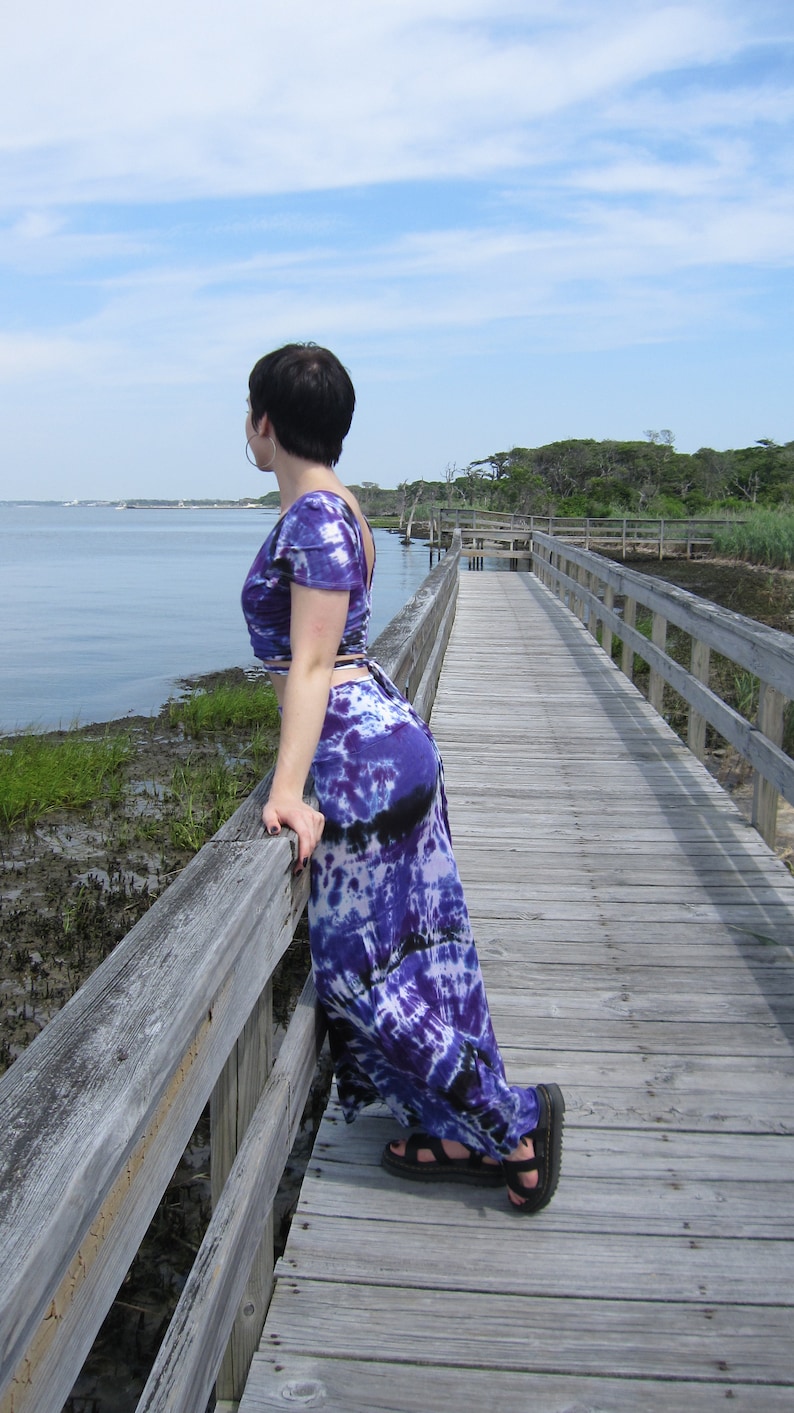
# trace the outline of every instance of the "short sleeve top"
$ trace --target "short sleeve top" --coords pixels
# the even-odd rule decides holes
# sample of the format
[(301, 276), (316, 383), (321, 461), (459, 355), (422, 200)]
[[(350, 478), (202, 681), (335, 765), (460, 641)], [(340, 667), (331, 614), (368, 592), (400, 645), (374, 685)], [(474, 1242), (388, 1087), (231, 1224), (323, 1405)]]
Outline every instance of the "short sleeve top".
[(242, 591), (242, 606), (255, 656), (266, 662), (289, 664), (291, 656), (290, 637), (291, 583), (314, 589), (346, 591), (350, 594), (348, 616), (336, 655), (359, 656), (366, 653), (371, 605), (365, 547), (358, 519), (344, 499), (333, 492), (317, 490), (299, 497), (274, 526), (253, 562)]

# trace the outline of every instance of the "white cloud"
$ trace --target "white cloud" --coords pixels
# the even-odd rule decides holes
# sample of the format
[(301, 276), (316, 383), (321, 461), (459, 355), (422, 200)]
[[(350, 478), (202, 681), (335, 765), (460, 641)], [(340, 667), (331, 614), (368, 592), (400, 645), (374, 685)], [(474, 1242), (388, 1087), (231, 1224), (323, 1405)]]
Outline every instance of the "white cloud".
[(532, 125), (595, 109), (624, 92), (678, 68), (729, 59), (746, 42), (746, 19), (727, 3), (633, 4), (525, 5), (501, 1), (372, 0), (294, 0), (289, 8), (243, 0), (221, 7), (211, 0), (143, 0), (128, 8), (33, 0), (9, 18), (0, 63), (0, 149), (4, 201), (146, 200), (314, 189), (408, 179), (482, 174), (507, 169), (543, 153)]

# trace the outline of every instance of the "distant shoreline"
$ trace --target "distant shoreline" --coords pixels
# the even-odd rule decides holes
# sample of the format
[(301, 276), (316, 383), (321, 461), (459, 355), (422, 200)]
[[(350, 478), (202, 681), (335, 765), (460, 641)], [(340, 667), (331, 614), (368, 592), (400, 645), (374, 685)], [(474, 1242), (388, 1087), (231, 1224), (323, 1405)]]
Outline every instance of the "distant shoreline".
[(276, 505), (266, 504), (259, 500), (244, 499), (236, 500), (211, 500), (207, 499), (185, 500), (159, 500), (142, 498), (101, 500), (93, 499), (64, 501), (60, 500), (34, 500), (28, 499), (0, 500), (0, 508), (62, 508), (134, 510), (203, 509), (216, 510), (221, 509), (266, 510), (277, 509)]

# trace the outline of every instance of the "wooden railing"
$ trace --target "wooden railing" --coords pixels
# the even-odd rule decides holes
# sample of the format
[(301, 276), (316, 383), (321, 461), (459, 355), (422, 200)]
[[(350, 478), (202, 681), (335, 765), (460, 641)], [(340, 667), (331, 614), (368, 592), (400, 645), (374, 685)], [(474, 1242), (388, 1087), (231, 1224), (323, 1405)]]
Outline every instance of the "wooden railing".
[(446, 543), (455, 529), (461, 530), (463, 555), (473, 559), (525, 558), (534, 532), (545, 533), (588, 549), (594, 545), (620, 552), (621, 558), (641, 550), (654, 552), (660, 558), (682, 546), (689, 559), (694, 548), (711, 545), (716, 529), (738, 523), (734, 520), (705, 517), (669, 519), (636, 515), (606, 518), (508, 514), (484, 510), (462, 509), (437, 509), (431, 517), (431, 538)]
[[(700, 760), (705, 754), (707, 723), (754, 768), (752, 821), (767, 842), (774, 848), (779, 795), (794, 804), (794, 762), (782, 749), (785, 704), (794, 698), (794, 638), (695, 596), (685, 590), (625, 568), (601, 556), (581, 550), (561, 540), (536, 532), (533, 537), (532, 562), (534, 573), (577, 614), (595, 637), (600, 627), (602, 649), (611, 657), (613, 636), (622, 642), (621, 668), (632, 679), (635, 654), (650, 667), (648, 700), (662, 714), (665, 682), (689, 705), (687, 743)], [(756, 722), (752, 722), (730, 706), (709, 687), (710, 652), (715, 651), (759, 680), (759, 702)], [(692, 643), (689, 670), (673, 659), (666, 651), (668, 623), (687, 633)], [(652, 614), (650, 642), (636, 628), (638, 605)]]
[[(289, 945), (307, 898), (308, 874), (293, 878), (294, 836), (266, 837), (260, 820), (269, 782), (264, 780), (0, 1080), (0, 1410), (4, 1413), (59, 1413), (207, 1102), (211, 1100), (213, 1216), (138, 1407), (140, 1413), (204, 1413), (216, 1376), (218, 1398), (238, 1399), (259, 1338), (272, 1284), (272, 1241), (267, 1220), (307, 1099), (324, 1030), (311, 983), (307, 982), (276, 1060), (272, 1064), (271, 977)], [(459, 550), (457, 543), (373, 646), (373, 654), (426, 717), (430, 711), (457, 597)]]

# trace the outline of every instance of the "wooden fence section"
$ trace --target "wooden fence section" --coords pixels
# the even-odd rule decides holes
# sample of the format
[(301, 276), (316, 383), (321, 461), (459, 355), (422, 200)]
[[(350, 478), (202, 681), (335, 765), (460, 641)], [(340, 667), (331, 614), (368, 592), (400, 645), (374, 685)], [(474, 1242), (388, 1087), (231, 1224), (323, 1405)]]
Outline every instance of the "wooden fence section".
[(791, 1041), (794, 1036), (794, 880), (703, 767), (557, 598), (529, 575), (462, 575), (459, 607), (431, 719), (445, 758), (452, 826), (497, 1029), (511, 1080), (560, 1082), (569, 1105), (562, 1182), (552, 1205), (531, 1220), (511, 1215), (503, 1192), (402, 1185), (379, 1168), (380, 1148), (395, 1132), (394, 1123), (374, 1112), (347, 1129), (333, 1106), (322, 1124), (240, 1413), (268, 1413), (294, 1406), (332, 1413), (483, 1413), (717, 1413), (787, 1413), (794, 1404), (792, 1241), (794, 1162)]
[(712, 544), (716, 530), (737, 521), (710, 517), (670, 519), (638, 515), (619, 517), (585, 517), (509, 514), (478, 509), (438, 509), (430, 515), (430, 542), (449, 543), (453, 533), (458, 530), (462, 537), (462, 554), (476, 562), (486, 559), (527, 559), (534, 533), (544, 533), (585, 549), (596, 546), (619, 552), (624, 560), (629, 553), (652, 550), (662, 559), (667, 552), (685, 552), (687, 558), (691, 558), (693, 551)]
[[(235, 1324), (219, 1382), (223, 1396), (238, 1397), (262, 1327), (271, 1286), (272, 1250), (267, 1217), (300, 1121), (323, 1032), (309, 983), (273, 1066), (270, 989), (273, 970), (291, 941), (307, 895), (308, 875), (294, 880), (291, 837), (266, 838), (259, 816), (269, 782), (265, 780), (0, 1080), (0, 1413), (59, 1413), (207, 1101), (212, 1097), (213, 1219), (138, 1409), (203, 1413)], [(429, 711), (454, 613), (459, 557), (456, 548), (437, 567), (375, 645), (380, 660), (424, 713)]]
[[(600, 634), (605, 653), (611, 654), (613, 636), (622, 642), (621, 668), (631, 679), (636, 654), (650, 666), (649, 701), (662, 714), (665, 682), (689, 705), (688, 743), (700, 760), (705, 756), (706, 724), (711, 725), (752, 766), (755, 773), (752, 821), (769, 844), (774, 846), (779, 795), (794, 804), (794, 761), (782, 750), (785, 708), (794, 697), (794, 638), (704, 600), (687, 591), (620, 567), (611, 561), (538, 533), (533, 542), (532, 562), (536, 573), (584, 622), (595, 637)], [(710, 656), (714, 650), (759, 680), (758, 720), (750, 721), (723, 701), (709, 686)], [(690, 638), (690, 668), (685, 668), (665, 651), (669, 623), (682, 630)], [(636, 629), (638, 606), (647, 610), (651, 617), (650, 641)]]

